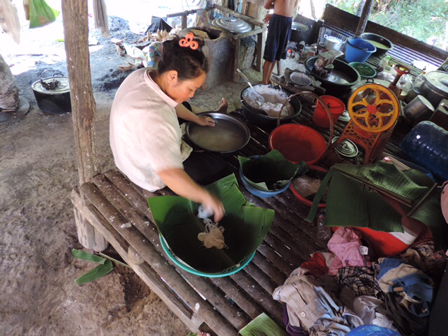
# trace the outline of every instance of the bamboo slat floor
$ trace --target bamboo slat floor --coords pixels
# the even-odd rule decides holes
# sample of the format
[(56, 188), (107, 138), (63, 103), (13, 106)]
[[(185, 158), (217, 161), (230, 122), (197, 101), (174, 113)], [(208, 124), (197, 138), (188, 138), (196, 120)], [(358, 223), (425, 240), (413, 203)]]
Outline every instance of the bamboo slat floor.
[[(304, 220), (308, 214), (309, 207), (297, 199), (290, 190), (271, 198), (259, 198), (247, 192), (241, 183), (240, 188), (245, 197), (256, 206), (274, 209), (276, 213), (272, 227), (251, 262), (241, 271), (228, 277), (220, 278), (204, 278), (193, 275), (177, 267), (165, 254), (160, 244), (158, 232), (154, 224), (146, 198), (172, 194), (170, 190), (164, 189), (154, 193), (147, 192), (129, 181), (118, 170), (112, 170), (96, 176), (90, 181), (73, 190), (72, 199), (76, 210), (95, 227), (144, 281), (192, 331), (207, 330), (217, 335), (237, 335), (238, 331), (263, 311), (282, 327), (283, 308), (280, 303), (272, 299), (272, 293), (275, 288), (283, 283), (292, 271), (309, 258), (311, 253), (326, 248), (326, 244), (317, 238), (317, 229), (314, 223), (309, 223)], [(249, 156), (269, 152), (268, 139), (271, 128), (264, 129), (249, 124), (251, 132), (250, 144), (237, 153), (227, 155), (228, 161), (237, 173), (238, 167), (237, 155)], [(293, 121), (315, 128), (312, 121), (313, 107), (304, 101), (302, 113)], [(336, 136), (343, 130), (345, 123), (338, 122), (335, 126)], [(388, 150), (395, 153), (399, 148), (391, 141)], [(318, 129), (328, 142), (329, 131)], [(83, 204), (81, 195), (88, 199), (87, 203)]]

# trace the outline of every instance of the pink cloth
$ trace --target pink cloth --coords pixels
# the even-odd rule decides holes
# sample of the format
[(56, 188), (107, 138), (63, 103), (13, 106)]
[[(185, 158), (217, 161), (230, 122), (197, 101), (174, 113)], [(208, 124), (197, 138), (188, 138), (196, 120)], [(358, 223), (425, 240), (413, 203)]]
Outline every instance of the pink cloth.
[(328, 249), (336, 255), (329, 269), (328, 274), (333, 276), (337, 274), (338, 270), (343, 267), (350, 266), (365, 266), (370, 267), (371, 263), (367, 261), (360, 251), (361, 241), (360, 233), (355, 232), (353, 229), (342, 227), (337, 229), (328, 243)]

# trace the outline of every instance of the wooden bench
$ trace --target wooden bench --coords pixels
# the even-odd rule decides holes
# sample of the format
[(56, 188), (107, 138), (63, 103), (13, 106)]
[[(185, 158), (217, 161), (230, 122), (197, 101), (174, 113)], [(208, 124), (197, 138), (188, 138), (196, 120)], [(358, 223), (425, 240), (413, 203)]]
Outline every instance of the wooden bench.
[[(252, 260), (242, 271), (228, 277), (218, 278), (204, 278), (193, 275), (177, 267), (166, 255), (161, 246), (157, 229), (152, 218), (146, 198), (174, 194), (166, 188), (154, 193), (146, 191), (132, 183), (117, 170), (112, 170), (96, 176), (89, 182), (83, 184), (72, 191), (72, 201), (75, 207), (75, 212), (80, 214), (104, 237), (143, 280), (192, 331), (211, 330), (218, 335), (236, 335), (238, 331), (263, 311), (282, 327), (283, 308), (280, 303), (272, 299), (272, 292), (278, 286), (282, 285), (291, 272), (303, 262), (309, 259), (311, 253), (326, 248), (326, 244), (317, 238), (317, 229), (314, 223), (304, 221), (310, 209), (298, 200), (290, 190), (273, 198), (258, 198), (247, 192), (240, 183), (240, 189), (249, 202), (261, 207), (269, 207), (276, 211), (275, 219), (271, 229)], [(250, 125), (251, 139), (248, 145), (238, 153), (228, 156), (228, 160), (236, 172), (239, 166), (236, 155), (250, 156), (269, 152), (268, 139), (270, 130)], [(315, 128), (312, 119), (313, 107), (304, 101), (302, 112), (294, 121)], [(401, 136), (399, 131), (397, 140), (389, 142), (386, 146), (387, 153), (396, 153), (400, 151), (398, 140)], [(335, 126), (335, 135), (340, 135), (346, 124), (338, 121)], [(328, 140), (329, 132), (320, 130), (322, 135)], [(83, 206), (81, 194), (88, 200)]]
[[(263, 199), (253, 196), (242, 187), (241, 189), (246, 198), (257, 206), (273, 208), (277, 213), (271, 229), (252, 260), (242, 271), (228, 277), (220, 278), (204, 278), (193, 275), (179, 268), (166, 256), (160, 244), (158, 232), (153, 222), (147, 198), (163, 195), (172, 194), (170, 190), (164, 189), (154, 193), (147, 192), (129, 181), (118, 170), (112, 170), (96, 176), (89, 182), (83, 184), (72, 191), (72, 201), (75, 207), (75, 213), (81, 214), (115, 249), (121, 256), (145, 282), (192, 331), (205, 330), (209, 328), (218, 335), (236, 335), (238, 331), (263, 311), (281, 326), (283, 309), (280, 303), (272, 299), (272, 292), (277, 286), (282, 285), (291, 272), (310, 257), (310, 253), (325, 248), (325, 243), (317, 241), (315, 224), (306, 223), (303, 219), (308, 213), (308, 207), (300, 202), (289, 190), (276, 197)], [(249, 144), (238, 154), (247, 156), (269, 152), (267, 144), (268, 133), (261, 129), (251, 126), (252, 138)], [(229, 156), (229, 161), (237, 170), (238, 164), (236, 154)], [(83, 204), (81, 196), (82, 194), (88, 201)]]

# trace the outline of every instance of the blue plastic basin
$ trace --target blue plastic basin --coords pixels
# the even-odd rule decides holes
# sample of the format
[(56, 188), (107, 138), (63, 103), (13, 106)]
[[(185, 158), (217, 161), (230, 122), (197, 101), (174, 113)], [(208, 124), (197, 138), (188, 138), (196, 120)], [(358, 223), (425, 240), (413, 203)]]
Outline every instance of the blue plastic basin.
[[(256, 188), (249, 183), (243, 173), (242, 168), (241, 166), (239, 170), (239, 175), (244, 186), (250, 193), (258, 197), (266, 198), (274, 196), (279, 194), (285, 191), (290, 187), (291, 182), (290, 180), (284, 188), (273, 191), (267, 191)], [(255, 160), (259, 158), (259, 155), (254, 155), (256, 156), (251, 156), (250, 159)]]
[(352, 38), (354, 37), (348, 39), (346, 45), (345, 58), (348, 63), (353, 62), (358, 62), (363, 63), (377, 50), (375, 46), (365, 40), (358, 38)]

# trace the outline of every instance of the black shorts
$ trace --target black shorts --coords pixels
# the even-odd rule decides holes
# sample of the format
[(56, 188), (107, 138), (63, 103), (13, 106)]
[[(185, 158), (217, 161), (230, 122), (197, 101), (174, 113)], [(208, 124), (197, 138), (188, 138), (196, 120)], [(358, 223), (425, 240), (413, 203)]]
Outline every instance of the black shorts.
[(286, 59), (286, 48), (291, 36), (292, 17), (287, 17), (275, 14), (274, 13), (270, 20), (268, 29), (268, 33), (265, 46), (264, 59), (269, 62), (274, 62), (275, 60)]

